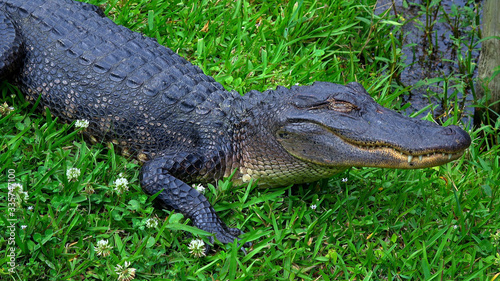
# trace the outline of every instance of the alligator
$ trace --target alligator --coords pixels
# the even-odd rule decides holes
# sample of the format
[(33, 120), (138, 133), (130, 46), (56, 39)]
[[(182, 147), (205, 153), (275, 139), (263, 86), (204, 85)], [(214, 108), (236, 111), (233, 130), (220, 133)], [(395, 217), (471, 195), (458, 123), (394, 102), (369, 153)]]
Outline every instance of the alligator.
[(0, 78), (16, 85), (26, 98), (65, 122), (85, 119), (90, 123), (85, 132), (88, 138), (112, 143), (126, 155), (131, 155), (141, 161), (140, 183), (144, 191), (165, 207), (172, 208), (190, 218), (195, 226), (212, 234), (211, 243), (215, 238), (222, 243), (237, 242), (242, 231), (228, 227), (219, 217), (205, 196), (192, 187), (192, 183), (213, 183), (220, 179), (233, 175), (234, 184), (241, 185), (256, 180), (260, 186), (274, 187), (312, 182), (329, 177), (350, 167), (374, 167), (412, 169), (440, 165), (459, 158), (471, 142), (469, 135), (457, 126), (442, 127), (432, 122), (410, 118), (378, 105), (358, 82), (342, 85), (326, 82), (316, 82), (311, 85), (286, 87), (281, 86), (262, 92), (253, 90), (243, 95), (226, 89), (201, 70), (155, 40), (115, 24), (96, 6), (70, 0), (0, 0)]

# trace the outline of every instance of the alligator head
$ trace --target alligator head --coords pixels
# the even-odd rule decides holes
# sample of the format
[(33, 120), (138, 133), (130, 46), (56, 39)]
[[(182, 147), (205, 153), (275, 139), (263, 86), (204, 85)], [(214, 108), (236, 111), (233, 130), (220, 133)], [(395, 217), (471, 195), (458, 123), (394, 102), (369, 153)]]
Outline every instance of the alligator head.
[[(325, 82), (317, 82), (310, 86), (296, 86), (289, 89), (282, 87), (268, 93), (275, 97), (274, 108), (263, 109), (274, 116), (259, 126), (265, 127), (269, 137), (275, 138), (275, 151), (281, 149), (280, 153), (269, 153), (269, 159), (264, 159), (266, 153), (261, 153), (260, 162), (266, 163), (271, 161), (273, 157), (278, 158), (280, 163), (292, 161), (285, 154), (291, 155), (300, 163), (307, 163), (309, 168), (322, 169), (332, 174), (350, 167), (373, 167), (410, 169), (437, 166), (459, 158), (471, 142), (469, 135), (457, 126), (442, 127), (431, 122), (407, 117), (381, 106), (374, 101), (359, 83), (351, 83), (344, 86)], [(304, 177), (303, 174), (308, 172), (306, 167), (299, 175), (299, 183), (326, 176), (319, 174), (315, 177)], [(263, 177), (264, 182), (271, 181)], [(252, 171), (255, 175), (254, 163)]]

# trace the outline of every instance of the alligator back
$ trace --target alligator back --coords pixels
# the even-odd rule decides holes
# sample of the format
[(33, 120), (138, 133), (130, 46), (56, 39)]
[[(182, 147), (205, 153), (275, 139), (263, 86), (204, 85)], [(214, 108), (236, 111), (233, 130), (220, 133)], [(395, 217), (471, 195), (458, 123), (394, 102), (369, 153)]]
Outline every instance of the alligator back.
[[(70, 0), (57, 1), (47, 0), (0, 0), (0, 10), (4, 10), (16, 26), (21, 36), (25, 54), (19, 72), (14, 76), (22, 92), (27, 94), (27, 99), (33, 102), (41, 95), (41, 105), (50, 109), (51, 113), (67, 122), (79, 119), (87, 119), (90, 123), (87, 133), (99, 140), (111, 141), (132, 152), (143, 152), (148, 154), (162, 150), (177, 150), (183, 146), (200, 146), (204, 140), (203, 131), (211, 131), (215, 128), (227, 131), (231, 123), (223, 118), (227, 115), (220, 107), (223, 100), (232, 99), (238, 94), (228, 92), (211, 77), (204, 75), (201, 69), (189, 63), (171, 50), (160, 45), (154, 40), (115, 24), (110, 20), (95, 6)], [(217, 120), (207, 120), (207, 114), (218, 116)]]

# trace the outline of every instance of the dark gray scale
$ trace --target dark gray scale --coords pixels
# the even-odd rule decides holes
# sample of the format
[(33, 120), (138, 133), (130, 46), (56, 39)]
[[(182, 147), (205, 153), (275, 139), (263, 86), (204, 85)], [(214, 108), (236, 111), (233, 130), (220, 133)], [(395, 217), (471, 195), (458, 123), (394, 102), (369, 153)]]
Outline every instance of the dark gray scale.
[(2, 58), (0, 61), (0, 79), (11, 75), (13, 71), (18, 68), (21, 61), (21, 57), (22, 47), (21, 38), (17, 32), (13, 22), (9, 19), (7, 14), (0, 14), (0, 38), (2, 38), (2, 44), (0, 44), (0, 58)]

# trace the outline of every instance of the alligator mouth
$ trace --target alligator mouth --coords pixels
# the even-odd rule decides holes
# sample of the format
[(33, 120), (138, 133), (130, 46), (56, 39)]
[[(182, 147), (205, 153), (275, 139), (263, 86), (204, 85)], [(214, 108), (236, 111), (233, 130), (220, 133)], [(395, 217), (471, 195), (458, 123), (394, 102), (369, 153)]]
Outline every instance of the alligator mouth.
[[(403, 168), (423, 168), (441, 165), (459, 158), (463, 155), (465, 149), (457, 150), (453, 151), (444, 149), (430, 149), (419, 151), (412, 151), (406, 150), (386, 144), (375, 144), (371, 145), (346, 139), (336, 134), (339, 137), (348, 144), (366, 153), (371, 154), (383, 155), (387, 160), (387, 165), (384, 165), (379, 162), (374, 166), (380, 167)], [(366, 164), (362, 166), (370, 166)]]
[(390, 168), (411, 169), (424, 168), (442, 165), (451, 161), (458, 159), (469, 145), (470, 141), (459, 130), (456, 137), (443, 135), (442, 139), (438, 136), (432, 139), (438, 140), (438, 145), (422, 147), (420, 139), (404, 140), (401, 145), (380, 140), (376, 141), (366, 141), (355, 137), (351, 138), (338, 131), (323, 125), (312, 122), (305, 122), (299, 125), (292, 123), (281, 128), (276, 133), (277, 139), (289, 154), (303, 161), (310, 162), (321, 166), (332, 167), (369, 167)]

